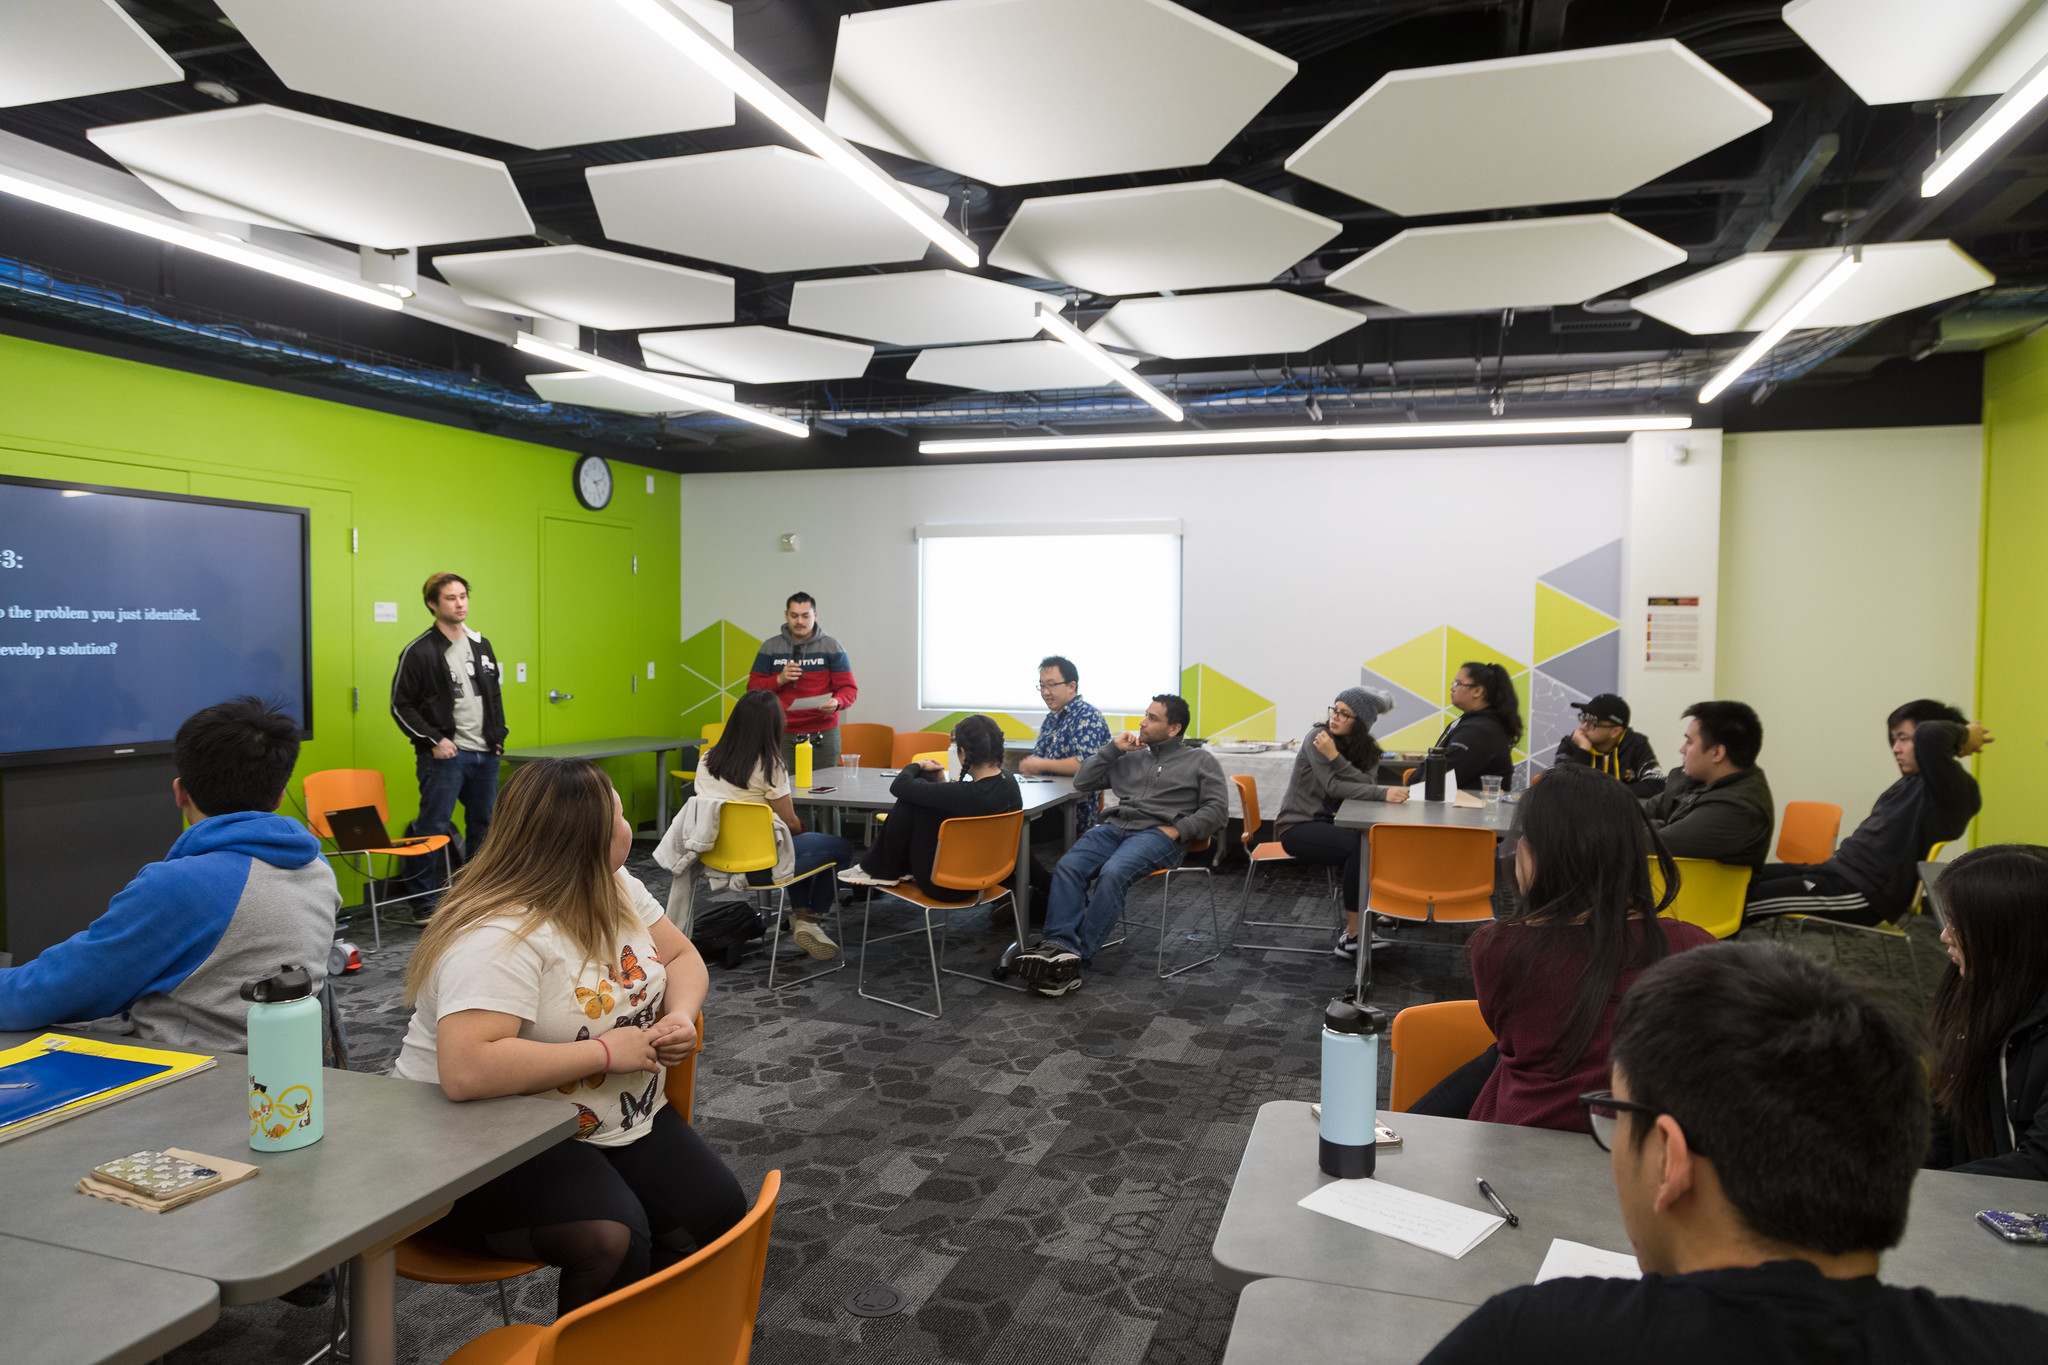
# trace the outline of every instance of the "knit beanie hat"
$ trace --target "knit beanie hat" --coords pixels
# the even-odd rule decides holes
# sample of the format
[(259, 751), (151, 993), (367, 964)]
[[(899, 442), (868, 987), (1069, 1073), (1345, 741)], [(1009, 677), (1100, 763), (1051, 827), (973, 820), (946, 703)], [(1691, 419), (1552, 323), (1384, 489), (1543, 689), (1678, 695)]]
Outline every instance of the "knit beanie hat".
[(1383, 690), (1359, 686), (1345, 689), (1338, 694), (1337, 701), (1345, 705), (1369, 728), (1377, 717), (1394, 709), (1395, 701), (1391, 694)]

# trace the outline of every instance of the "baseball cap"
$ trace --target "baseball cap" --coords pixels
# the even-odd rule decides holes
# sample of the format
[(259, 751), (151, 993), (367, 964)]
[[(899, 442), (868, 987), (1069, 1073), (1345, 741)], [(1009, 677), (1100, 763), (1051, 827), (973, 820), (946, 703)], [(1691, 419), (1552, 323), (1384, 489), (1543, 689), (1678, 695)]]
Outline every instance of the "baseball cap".
[(1619, 724), (1625, 726), (1630, 723), (1630, 708), (1624, 699), (1615, 694), (1602, 693), (1579, 705), (1578, 710), (1582, 717)]

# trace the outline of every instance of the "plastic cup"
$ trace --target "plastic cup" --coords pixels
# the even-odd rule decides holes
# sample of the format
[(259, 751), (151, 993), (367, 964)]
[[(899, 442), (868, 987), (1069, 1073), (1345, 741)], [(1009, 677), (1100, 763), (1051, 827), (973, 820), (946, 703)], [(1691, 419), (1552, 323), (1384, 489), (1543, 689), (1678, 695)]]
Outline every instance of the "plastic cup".
[(1496, 775), (1488, 775), (1481, 778), (1483, 799), (1489, 802), (1498, 802), (1502, 796), (1502, 778)]
[(842, 753), (839, 760), (839, 766), (848, 777), (856, 776), (860, 767), (861, 759), (860, 755)]

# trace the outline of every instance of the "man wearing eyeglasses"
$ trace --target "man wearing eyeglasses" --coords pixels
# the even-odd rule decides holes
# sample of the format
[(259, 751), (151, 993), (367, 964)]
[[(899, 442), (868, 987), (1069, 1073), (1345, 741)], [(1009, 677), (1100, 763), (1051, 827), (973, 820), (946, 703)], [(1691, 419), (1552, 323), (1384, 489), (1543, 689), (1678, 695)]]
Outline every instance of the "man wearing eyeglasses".
[(1882, 1284), (1876, 1279), (1881, 1254), (1903, 1238), (1914, 1179), (1928, 1146), (1931, 1106), (1919, 1028), (1891, 999), (1860, 990), (1811, 957), (1772, 945), (1724, 943), (1672, 956), (1644, 973), (1620, 1004), (1611, 1050), (1611, 1089), (1582, 1097), (1596, 1142), (1608, 1151), (1622, 1219), (1644, 1274), (1640, 1280), (1566, 1277), (1497, 1294), (1439, 1343), (1424, 1365), (1543, 1365), (1547, 1362), (1679, 1365), (1766, 1361), (1935, 1365), (2048, 1359), (2048, 1316), (2021, 1308)]
[[(1100, 711), (1080, 697), (1077, 666), (1061, 655), (1044, 657), (1039, 667), (1038, 692), (1048, 711), (1031, 754), (1020, 760), (1020, 775), (1074, 776), (1083, 759), (1111, 743), (1111, 733)], [(1097, 799), (1091, 796), (1077, 805), (1076, 833), (1086, 832), (1097, 820)]]
[(1579, 708), (1580, 724), (1557, 747), (1553, 764), (1580, 764), (1617, 778), (1639, 798), (1655, 797), (1665, 789), (1665, 775), (1647, 737), (1630, 729), (1630, 708), (1624, 699), (1614, 694), (1600, 694), (1588, 700)]

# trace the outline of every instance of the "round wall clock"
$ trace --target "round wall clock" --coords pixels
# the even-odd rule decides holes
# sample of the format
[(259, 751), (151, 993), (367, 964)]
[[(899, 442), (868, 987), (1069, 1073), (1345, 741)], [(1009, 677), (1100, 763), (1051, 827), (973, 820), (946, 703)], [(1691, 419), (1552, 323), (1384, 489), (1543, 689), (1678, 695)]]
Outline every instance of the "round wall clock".
[(579, 502), (589, 510), (603, 510), (609, 503), (613, 494), (613, 477), (608, 463), (602, 456), (586, 455), (576, 461), (573, 470), (574, 491)]

